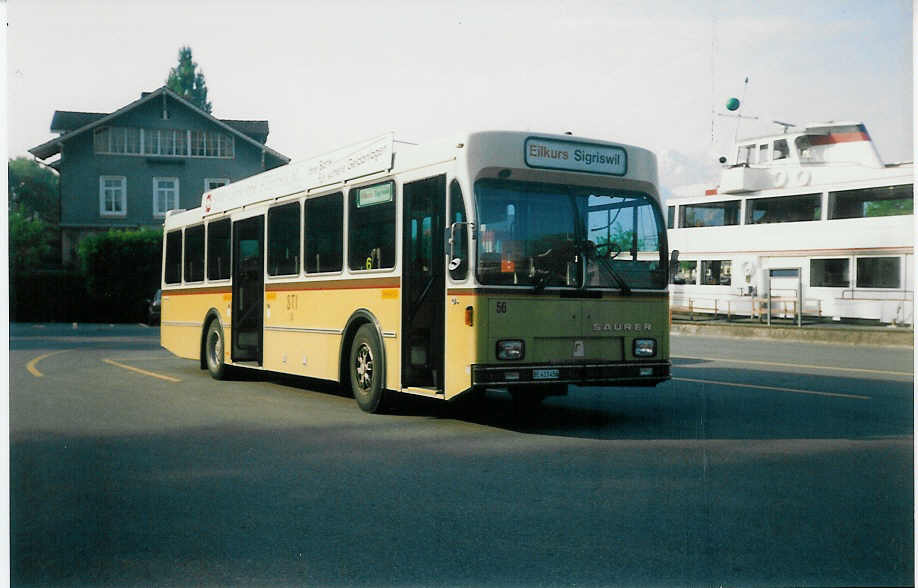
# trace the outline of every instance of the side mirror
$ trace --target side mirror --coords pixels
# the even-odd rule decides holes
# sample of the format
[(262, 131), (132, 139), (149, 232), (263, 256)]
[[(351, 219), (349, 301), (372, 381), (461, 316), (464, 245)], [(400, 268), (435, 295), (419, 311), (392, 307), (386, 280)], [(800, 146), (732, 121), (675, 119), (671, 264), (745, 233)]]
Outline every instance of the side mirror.
[(468, 225), (472, 232), (472, 238), (474, 241), (475, 235), (475, 224), (467, 221), (463, 221), (461, 222), (453, 222), (450, 226), (448, 242), (449, 248), (449, 269), (452, 270), (457, 269), (461, 264), (462, 260), (456, 257), (454, 249), (455, 243), (455, 232), (458, 227), (463, 227)]
[(671, 251), (671, 255), (669, 263), (669, 281), (671, 282), (675, 274), (678, 270), (679, 258), (679, 250), (675, 249)]

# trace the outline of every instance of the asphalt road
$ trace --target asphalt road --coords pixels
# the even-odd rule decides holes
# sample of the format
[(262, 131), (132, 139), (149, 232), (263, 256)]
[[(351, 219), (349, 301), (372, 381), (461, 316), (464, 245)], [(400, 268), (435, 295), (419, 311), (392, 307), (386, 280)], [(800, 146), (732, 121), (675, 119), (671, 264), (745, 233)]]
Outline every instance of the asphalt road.
[(419, 400), (406, 402), (392, 415), (366, 415), (334, 388), (303, 380), (248, 378), (218, 384), (192, 362), (177, 359), (158, 347), (158, 330), (133, 326), (11, 326), (11, 552), (13, 585), (349, 585), (382, 586), (904, 585), (914, 583), (913, 472), (913, 353), (909, 350), (673, 337), (674, 380), (652, 389), (574, 388), (568, 396), (548, 399), (537, 416), (515, 416), (509, 396), (493, 391), (482, 404), (445, 404)]

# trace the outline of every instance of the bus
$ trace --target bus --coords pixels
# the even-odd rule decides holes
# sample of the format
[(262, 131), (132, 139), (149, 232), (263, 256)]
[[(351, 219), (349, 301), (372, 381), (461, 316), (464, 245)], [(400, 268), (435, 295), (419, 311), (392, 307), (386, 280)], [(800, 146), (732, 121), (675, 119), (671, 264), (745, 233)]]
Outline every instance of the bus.
[(234, 369), (263, 370), (337, 382), (351, 390), (361, 410), (381, 412), (401, 393), (446, 400), (491, 388), (505, 389), (520, 403), (534, 406), (550, 395), (566, 395), (569, 386), (654, 386), (670, 378), (668, 277), (670, 265), (654, 153), (639, 147), (566, 135), (509, 131), (478, 131), (422, 146), (405, 146), (390, 133), (312, 159), (295, 162), (204, 193), (200, 208), (170, 212), (164, 220), (161, 345), (176, 356), (196, 360), (218, 380)]

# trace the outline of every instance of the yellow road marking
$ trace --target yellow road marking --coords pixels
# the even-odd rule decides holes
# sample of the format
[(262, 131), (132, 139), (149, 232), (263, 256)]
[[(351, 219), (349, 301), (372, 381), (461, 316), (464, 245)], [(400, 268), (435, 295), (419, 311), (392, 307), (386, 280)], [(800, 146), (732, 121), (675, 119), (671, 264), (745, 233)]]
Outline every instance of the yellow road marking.
[(835, 393), (779, 387), (760, 385), (746, 384), (721, 381), (686, 378), (671, 378), (675, 381), (681, 381), (694, 383), (713, 384), (745, 388), (749, 388), (787, 392), (800, 394), (843, 398), (865, 400), (871, 400), (871, 397), (851, 394)]
[(138, 373), (163, 380), (176, 383), (181, 382), (180, 379), (165, 375), (156, 373), (120, 363), (116, 361), (106, 358), (101, 359), (105, 363)]
[[(815, 369), (833, 371), (838, 371), (890, 375), (895, 375), (912, 377), (915, 375), (911, 372), (902, 372), (883, 370), (877, 370), (861, 368), (850, 368), (834, 366), (825, 366), (809, 364), (804, 364), (773, 362), (752, 360), (742, 360), (722, 358), (712, 358), (689, 356), (678, 356), (672, 355), (671, 359), (688, 359), (709, 361), (724, 362), (771, 366), (780, 367), (789, 367)], [(672, 366), (675, 367), (696, 367), (694, 366)]]
[(37, 366), (38, 362), (51, 356), (69, 351), (70, 350), (57, 350), (59, 351), (50, 352), (39, 356), (33, 359), (27, 363), (26, 368), (33, 376), (38, 377), (43, 377), (43, 373), (38, 370), (36, 366)]

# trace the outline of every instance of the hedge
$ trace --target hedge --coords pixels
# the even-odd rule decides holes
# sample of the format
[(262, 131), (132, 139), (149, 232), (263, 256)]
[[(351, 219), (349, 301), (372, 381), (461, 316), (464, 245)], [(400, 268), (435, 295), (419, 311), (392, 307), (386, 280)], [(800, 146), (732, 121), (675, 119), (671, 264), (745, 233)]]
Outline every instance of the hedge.
[(158, 229), (143, 229), (132, 231), (112, 231), (86, 236), (79, 244), (80, 272), (84, 279), (91, 314), (100, 322), (133, 322), (143, 319), (144, 299), (151, 298), (160, 285), (162, 245), (162, 231)]
[(162, 232), (156, 228), (130, 231), (112, 231), (90, 235), (84, 238), (78, 246), (79, 270), (10, 269), (10, 319), (21, 322), (136, 322), (145, 319), (145, 300), (151, 298), (159, 287), (162, 249)]

